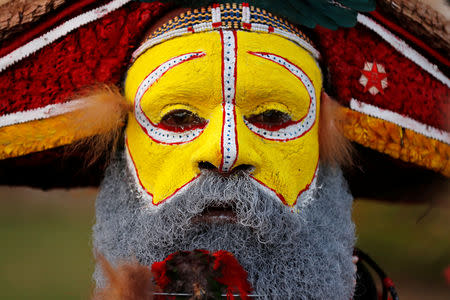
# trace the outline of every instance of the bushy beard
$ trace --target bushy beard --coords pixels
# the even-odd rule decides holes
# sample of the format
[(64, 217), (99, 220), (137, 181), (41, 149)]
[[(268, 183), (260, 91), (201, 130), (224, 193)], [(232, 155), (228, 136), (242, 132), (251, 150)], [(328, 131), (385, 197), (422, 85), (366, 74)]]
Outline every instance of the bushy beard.
[[(96, 203), (96, 223), (94, 227), (94, 247), (111, 262), (136, 257), (140, 263), (150, 266), (153, 262), (162, 260), (172, 253), (181, 250), (207, 249), (211, 251), (226, 250), (233, 253), (247, 272), (255, 294), (264, 295), (269, 299), (350, 299), (353, 294), (354, 267), (351, 260), (354, 242), (354, 226), (351, 220), (351, 206), (352, 200), (340, 171), (321, 166), (316, 190), (308, 196), (313, 198), (298, 204), (298, 213), (294, 212), (260, 188), (244, 171), (226, 178), (214, 172), (205, 172), (186, 190), (154, 210), (140, 195), (126, 167), (125, 158), (120, 157), (109, 166)], [(207, 207), (231, 205), (236, 213), (237, 223), (202, 223), (192, 222), (193, 218), (198, 217)], [(98, 265), (94, 277), (99, 287), (104, 286), (105, 282)]]

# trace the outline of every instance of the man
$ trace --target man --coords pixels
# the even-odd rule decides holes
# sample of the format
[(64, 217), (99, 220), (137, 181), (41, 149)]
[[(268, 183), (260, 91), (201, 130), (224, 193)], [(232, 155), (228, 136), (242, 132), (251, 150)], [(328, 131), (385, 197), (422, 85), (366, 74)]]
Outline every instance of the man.
[[(213, 5), (208, 8), (174, 11), (152, 27), (140, 47), (138, 40), (166, 7), (160, 3), (145, 4), (116, 0), (94, 5), (92, 0), (85, 0), (67, 7), (40, 26), (2, 46), (0, 60), (2, 100), (0, 126), (0, 157), (7, 175), (0, 176), (4, 182), (38, 185), (42, 187), (80, 185), (79, 178), (59, 176), (57, 167), (42, 174), (38, 168), (28, 168), (26, 173), (16, 166), (24, 159), (26, 167), (40, 160), (40, 156), (59, 152), (34, 153), (73, 143), (79, 139), (99, 135), (98, 145), (115, 154), (105, 176), (97, 202), (97, 219), (94, 228), (94, 247), (113, 266), (136, 259), (143, 267), (141, 274), (148, 279), (150, 266), (160, 266), (184, 255), (190, 258), (180, 263), (199, 271), (194, 258), (198, 254), (216, 267), (218, 252), (236, 258), (253, 289), (252, 295), (270, 299), (350, 299), (354, 293), (355, 271), (352, 260), (354, 229), (350, 217), (352, 199), (338, 166), (347, 160), (346, 140), (341, 139), (332, 122), (338, 112), (325, 92), (332, 83), (338, 99), (353, 110), (345, 109), (344, 131), (352, 140), (396, 158), (448, 175), (448, 134), (446, 128), (445, 107), (449, 78), (416, 51), (420, 48), (445, 65), (446, 59), (379, 14), (372, 14), (385, 28), (368, 16), (355, 11), (373, 9), (373, 1), (254, 1), (260, 8), (241, 3)], [(116, 282), (107, 263), (103, 259), (104, 271), (99, 264), (94, 276), (100, 291), (111, 290)], [(291, 23), (312, 27), (318, 24), (332, 28), (353, 26), (358, 19), (359, 27), (335, 32), (320, 29), (320, 48), (312, 42), (309, 30)], [(94, 82), (121, 85), (123, 93), (114, 88), (90, 91), (88, 98), (75, 92)], [(394, 185), (408, 177), (396, 176), (383, 169), (380, 177)], [(198, 288), (181, 285), (181, 289), (161, 291), (195, 294)], [(402, 34), (418, 47), (410, 47), (388, 30)], [(370, 185), (359, 185), (364, 189), (380, 190), (383, 185), (369, 181)], [(429, 105), (426, 91), (433, 91), (433, 109), (422, 110)], [(145, 284), (134, 287), (134, 291), (151, 289)], [(95, 154), (102, 155), (100, 148), (93, 147)], [(110, 150), (110, 139), (117, 151)], [(92, 183), (82, 177), (81, 184)], [(393, 287), (388, 279), (384, 287)]]
[[(273, 17), (264, 11), (245, 5), (228, 4), (183, 13), (150, 34), (150, 38), (134, 53), (135, 59), (128, 71), (125, 82), (125, 97), (134, 108), (125, 131), (125, 144), (107, 170), (97, 201), (97, 222), (94, 228), (94, 247), (112, 263), (136, 257), (140, 263), (149, 266), (180, 250), (206, 249), (212, 251), (225, 250), (232, 253), (247, 272), (255, 293), (269, 299), (350, 299), (353, 295), (355, 272), (352, 256), (354, 241), (354, 226), (351, 220), (352, 199), (339, 169), (326, 161), (319, 162), (319, 132), (321, 99), (328, 97), (323, 92), (322, 73), (317, 61), (318, 53), (308, 38), (293, 26)], [(247, 30), (223, 26), (214, 27), (214, 22), (222, 23), (221, 19), (228, 20), (230, 16), (238, 16), (228, 23), (243, 24), (248, 20)], [(274, 22), (264, 34), (258, 23), (249, 23), (258, 15)], [(98, 266), (95, 276), (99, 288), (107, 284)], [(320, 153), (326, 158), (334, 155), (330, 153)]]

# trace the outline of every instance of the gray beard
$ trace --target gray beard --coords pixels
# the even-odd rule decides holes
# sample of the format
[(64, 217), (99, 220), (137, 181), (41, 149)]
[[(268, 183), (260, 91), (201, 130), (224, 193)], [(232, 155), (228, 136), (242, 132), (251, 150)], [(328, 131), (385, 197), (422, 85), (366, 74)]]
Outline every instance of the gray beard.
[[(211, 251), (226, 250), (233, 253), (247, 272), (255, 294), (266, 295), (265, 299), (351, 299), (353, 295), (354, 266), (352, 262), (352, 253), (355, 240), (351, 212), (352, 199), (340, 170), (321, 165), (316, 189), (307, 200), (297, 205), (299, 212), (294, 213), (277, 199), (272, 198), (250, 179), (247, 173), (240, 173), (226, 178), (214, 172), (205, 172), (185, 191), (154, 210), (148, 208), (150, 204), (142, 199), (127, 168), (125, 159), (122, 155), (108, 167), (96, 204), (96, 223), (93, 228), (94, 247), (112, 263), (136, 257), (140, 263), (150, 266), (153, 262), (163, 260), (171, 253), (182, 250), (206, 249)], [(237, 223), (214, 224), (193, 224), (190, 220), (209, 206), (218, 206), (230, 203), (237, 214)], [(97, 264), (94, 276), (98, 287), (104, 287), (106, 282)]]

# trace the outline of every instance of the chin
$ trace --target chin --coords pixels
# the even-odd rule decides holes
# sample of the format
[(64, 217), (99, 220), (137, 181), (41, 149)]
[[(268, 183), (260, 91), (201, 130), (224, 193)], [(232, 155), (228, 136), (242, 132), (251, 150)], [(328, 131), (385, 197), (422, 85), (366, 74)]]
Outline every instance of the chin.
[[(183, 193), (174, 197), (156, 210), (150, 210), (135, 185), (127, 169), (124, 159), (120, 156), (108, 168), (96, 204), (96, 223), (93, 228), (94, 246), (111, 264), (136, 259), (140, 265), (149, 266), (156, 262), (162, 261), (175, 252), (203, 249), (213, 252), (223, 250), (232, 253), (248, 275), (248, 279), (255, 293), (271, 299), (350, 299), (353, 295), (355, 273), (352, 261), (352, 254), (355, 240), (354, 225), (351, 219), (352, 198), (340, 170), (321, 165), (317, 187), (308, 197), (300, 202), (295, 213), (289, 208), (257, 186), (245, 175), (232, 178), (224, 178), (212, 173), (202, 174), (197, 182)], [(108, 286), (108, 280), (98, 263), (94, 275), (98, 290)]]

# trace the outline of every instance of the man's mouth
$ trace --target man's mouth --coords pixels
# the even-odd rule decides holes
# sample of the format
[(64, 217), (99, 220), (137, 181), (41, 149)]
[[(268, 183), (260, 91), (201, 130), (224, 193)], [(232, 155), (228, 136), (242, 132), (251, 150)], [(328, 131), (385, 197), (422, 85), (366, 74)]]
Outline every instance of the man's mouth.
[(223, 206), (209, 206), (204, 209), (202, 213), (192, 218), (191, 222), (195, 224), (202, 223), (237, 223), (237, 217), (231, 205), (225, 205)]

